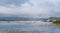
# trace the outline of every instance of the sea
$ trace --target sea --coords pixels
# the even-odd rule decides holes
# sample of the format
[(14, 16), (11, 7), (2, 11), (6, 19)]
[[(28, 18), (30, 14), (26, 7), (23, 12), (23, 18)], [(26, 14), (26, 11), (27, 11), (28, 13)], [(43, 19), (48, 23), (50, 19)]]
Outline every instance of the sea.
[[(19, 33), (23, 32), (24, 33), (60, 33), (60, 26), (53, 23), (54, 22), (50, 22), (38, 21), (0, 21), (0, 33), (9, 33), (7, 32), (14, 33), (12, 32), (17, 33)], [(17, 31), (18, 31), (19, 32), (17, 32)]]

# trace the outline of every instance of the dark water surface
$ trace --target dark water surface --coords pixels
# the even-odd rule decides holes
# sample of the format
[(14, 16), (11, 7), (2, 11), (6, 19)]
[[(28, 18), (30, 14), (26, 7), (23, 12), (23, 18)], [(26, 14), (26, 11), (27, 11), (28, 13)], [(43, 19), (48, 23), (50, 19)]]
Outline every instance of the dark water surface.
[[(47, 22), (37, 21), (10, 21), (8, 24), (8, 21), (0, 21), (0, 32), (3, 33), (1, 32), (5, 30), (8, 31), (38, 31), (42, 33), (60, 33), (60, 28), (51, 22)], [(4, 33), (5, 33), (5, 32), (4, 31)]]

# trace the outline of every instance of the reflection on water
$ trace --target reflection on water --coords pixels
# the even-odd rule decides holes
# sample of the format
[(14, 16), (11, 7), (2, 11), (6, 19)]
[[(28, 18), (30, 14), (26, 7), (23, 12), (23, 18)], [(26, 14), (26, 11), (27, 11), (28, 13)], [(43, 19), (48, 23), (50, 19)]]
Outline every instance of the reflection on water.
[(9, 23), (6, 21), (0, 21), (0, 32), (4, 32), (2, 31), (7, 32), (16, 32), (14, 33), (18, 32), (22, 32), (20, 31), (25, 32), (23, 31), (28, 32), (38, 32), (41, 33), (39, 32), (44, 33), (60, 33), (60, 27), (59, 29), (58, 25), (51, 23), (53, 22), (48, 22), (36, 21), (10, 21)]
[(60, 24), (58, 24), (54, 23), (56, 27), (60, 28)]

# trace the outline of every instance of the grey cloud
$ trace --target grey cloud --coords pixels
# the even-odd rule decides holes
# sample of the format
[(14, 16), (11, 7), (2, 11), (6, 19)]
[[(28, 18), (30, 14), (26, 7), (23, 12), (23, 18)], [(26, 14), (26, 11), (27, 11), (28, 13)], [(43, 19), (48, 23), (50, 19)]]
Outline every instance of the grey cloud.
[[(4, 7), (0, 7), (0, 8), (4, 9), (6, 8), (6, 9), (7, 10), (1, 10), (0, 12), (3, 11), (2, 13), (11, 14), (19, 16), (37, 16), (41, 17), (39, 16), (44, 17), (45, 17), (49, 16), (47, 17), (52, 16), (60, 16), (59, 13), (60, 15), (60, 1), (58, 0), (0, 0), (0, 6), (6, 6), (10, 7), (10, 5), (20, 6), (16, 8), (18, 9), (14, 8), (9, 8), (9, 11), (8, 9), (7, 11), (8, 8), (5, 7), (5, 8)], [(27, 3), (26, 4), (26, 2), (27, 2)], [(21, 7), (21, 8), (20, 9), (20, 7)]]
[(8, 6), (13, 4), (13, 5), (17, 6), (21, 6), (21, 4), (23, 4), (29, 0), (0, 0), (0, 6)]

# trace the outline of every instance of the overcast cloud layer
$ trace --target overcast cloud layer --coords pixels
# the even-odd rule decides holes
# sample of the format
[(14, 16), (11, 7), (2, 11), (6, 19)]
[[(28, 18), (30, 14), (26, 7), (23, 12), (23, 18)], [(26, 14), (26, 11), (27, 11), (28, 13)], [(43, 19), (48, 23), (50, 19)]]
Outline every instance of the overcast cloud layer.
[(59, 17), (60, 15), (59, 16), (60, 12), (60, 0), (0, 0), (0, 16), (24, 16), (28, 17), (26, 16), (35, 17), (44, 17), (57, 16)]

